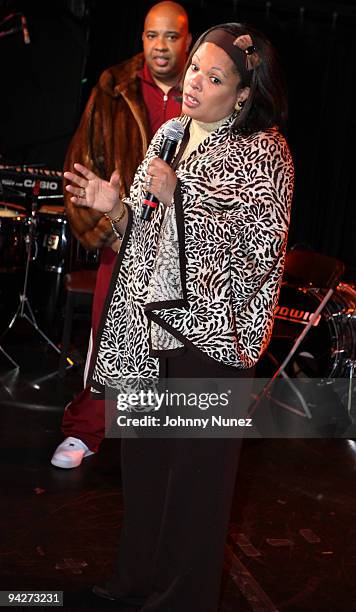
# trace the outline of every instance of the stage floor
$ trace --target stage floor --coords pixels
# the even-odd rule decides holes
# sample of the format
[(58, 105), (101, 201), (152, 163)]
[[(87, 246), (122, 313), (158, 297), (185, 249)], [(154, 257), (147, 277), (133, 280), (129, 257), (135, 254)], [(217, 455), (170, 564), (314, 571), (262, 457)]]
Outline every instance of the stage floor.
[[(83, 333), (76, 324), (74, 339), (78, 364), (62, 380), (57, 376), (58, 356), (41, 342), (35, 333), (21, 321), (13, 337), (5, 337), (1, 343), (21, 365), (20, 371), (11, 370), (4, 357), (0, 355), (0, 486), (1, 490), (0, 523), (0, 590), (63, 590), (65, 610), (117, 608), (115, 603), (98, 600), (91, 592), (92, 584), (104, 582), (114, 560), (123, 514), (120, 474), (120, 441), (105, 440), (99, 453), (84, 460), (81, 468), (62, 470), (51, 466), (50, 459), (57, 444), (61, 441), (60, 424), (64, 406), (81, 389), (86, 340), (87, 322), (83, 324)], [(356, 610), (355, 572), (356, 568), (356, 497), (355, 492), (356, 442), (345, 439), (256, 439), (243, 442), (227, 544), (225, 570), (221, 598), (220, 612), (274, 611), (342, 612)]]

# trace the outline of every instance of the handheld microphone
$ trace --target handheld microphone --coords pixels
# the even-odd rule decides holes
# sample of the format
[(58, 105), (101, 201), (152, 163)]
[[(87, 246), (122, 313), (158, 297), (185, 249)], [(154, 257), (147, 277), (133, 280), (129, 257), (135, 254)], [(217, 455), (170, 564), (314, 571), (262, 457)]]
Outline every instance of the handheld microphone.
[(31, 41), (30, 40), (29, 32), (27, 26), (27, 21), (25, 16), (23, 15), (21, 15), (21, 22), (24, 40), (25, 45), (26, 44), (30, 44)]
[[(178, 142), (182, 139), (184, 132), (184, 127), (178, 120), (171, 120), (165, 127), (163, 132), (164, 138), (158, 157), (169, 164), (172, 162)], [(141, 219), (149, 221), (154, 210), (158, 207), (159, 201), (154, 195), (147, 191), (144, 197), (142, 206)]]

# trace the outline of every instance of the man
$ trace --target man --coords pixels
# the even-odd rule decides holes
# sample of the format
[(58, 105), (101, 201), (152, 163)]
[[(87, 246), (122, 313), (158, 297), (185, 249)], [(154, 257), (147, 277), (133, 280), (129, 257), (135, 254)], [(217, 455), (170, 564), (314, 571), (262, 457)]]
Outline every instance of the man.
[[(74, 162), (82, 163), (104, 178), (109, 179), (115, 169), (119, 174), (121, 186), (121, 197), (127, 196), (136, 170), (145, 155), (150, 138), (164, 122), (181, 114), (181, 78), (191, 41), (186, 10), (176, 2), (164, 1), (153, 6), (146, 15), (142, 37), (143, 43), (143, 52), (124, 62), (104, 71), (92, 92), (79, 126), (70, 145), (65, 162), (65, 170), (72, 169)], [(97, 452), (105, 431), (105, 412), (104, 401), (91, 399), (90, 390), (87, 386), (65, 409), (62, 425), (62, 430), (66, 438), (57, 448), (50, 462), (57, 467), (70, 468), (79, 467), (83, 458)], [(78, 208), (71, 203), (69, 194), (65, 191), (65, 201), (67, 213), (74, 236), (88, 249), (101, 249), (101, 257), (93, 303), (91, 338), (95, 339), (120, 242), (116, 237), (109, 221), (106, 217), (90, 209)]]

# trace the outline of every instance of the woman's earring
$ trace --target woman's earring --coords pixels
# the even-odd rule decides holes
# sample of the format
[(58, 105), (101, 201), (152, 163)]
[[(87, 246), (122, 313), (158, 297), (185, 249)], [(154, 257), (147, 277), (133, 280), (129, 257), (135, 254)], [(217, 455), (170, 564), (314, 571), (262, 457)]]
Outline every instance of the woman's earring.
[(236, 103), (235, 108), (235, 110), (238, 112), (240, 112), (242, 109), (244, 105), (244, 102), (240, 100)]

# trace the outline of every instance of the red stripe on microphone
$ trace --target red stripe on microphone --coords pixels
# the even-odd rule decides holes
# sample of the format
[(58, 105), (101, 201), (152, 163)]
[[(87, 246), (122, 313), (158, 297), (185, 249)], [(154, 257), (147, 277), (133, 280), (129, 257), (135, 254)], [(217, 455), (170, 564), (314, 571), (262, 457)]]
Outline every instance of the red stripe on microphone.
[(146, 199), (143, 200), (143, 204), (144, 204), (151, 207), (152, 208), (157, 208), (158, 204), (156, 204), (156, 203)]

